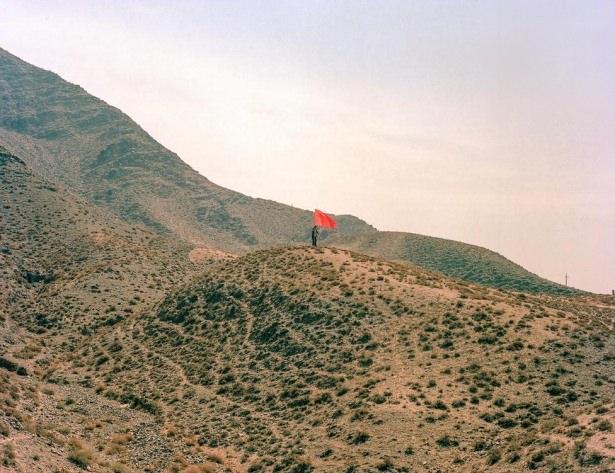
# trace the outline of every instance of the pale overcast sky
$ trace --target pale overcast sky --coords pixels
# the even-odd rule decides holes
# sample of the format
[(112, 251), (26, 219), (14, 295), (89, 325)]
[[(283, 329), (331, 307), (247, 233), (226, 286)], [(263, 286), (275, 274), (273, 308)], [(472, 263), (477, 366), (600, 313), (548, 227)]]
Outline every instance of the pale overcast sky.
[(214, 182), (250, 195), (273, 199), (300, 207), (355, 214), (383, 230), (399, 230), (455, 239), (488, 247), (548, 278), (562, 283), (567, 271), (573, 286), (609, 294), (615, 282), (615, 1), (590, 1), (318, 1), (52, 1), (0, 0), (0, 46), (25, 60), (55, 72), (129, 114), (153, 136)]

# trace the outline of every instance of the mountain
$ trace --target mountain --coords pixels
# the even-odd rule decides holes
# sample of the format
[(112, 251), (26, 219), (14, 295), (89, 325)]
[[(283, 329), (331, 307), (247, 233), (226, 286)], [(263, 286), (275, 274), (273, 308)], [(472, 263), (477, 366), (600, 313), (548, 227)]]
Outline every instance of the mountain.
[(611, 297), (581, 294), (574, 297), (506, 292), (457, 280), (402, 262), (392, 262), (336, 248), (283, 247), (257, 251), (237, 257), (183, 242), (127, 222), (64, 187), (38, 175), (20, 158), (0, 149), (0, 463), (2, 471), (133, 472), (335, 472), (484, 471), (603, 472), (615, 466), (613, 390), (615, 386), (615, 303)]
[[(159, 233), (174, 234), (185, 240), (237, 252), (245, 251), (249, 248), (308, 241), (311, 227), (311, 213), (272, 201), (252, 198), (216, 185), (189, 167), (176, 155), (159, 144), (124, 113), (89, 94), (79, 86), (66, 82), (54, 73), (35, 67), (0, 49), (0, 142), (14, 154), (20, 156), (38, 174), (62, 183), (98, 205), (109, 209), (129, 222), (140, 223)], [(352, 216), (337, 216), (340, 234), (374, 231), (372, 227)]]
[(484, 248), (456, 241), (402, 232), (376, 232), (334, 239), (331, 244), (335, 246), (392, 260), (406, 261), (433, 271), (438, 271), (450, 277), (497, 288), (531, 293), (578, 294), (578, 290), (558, 284), (540, 277), (497, 253)]
[[(0, 48), (0, 143), (24, 160), (39, 175), (63, 184), (99, 207), (103, 207), (131, 223), (143, 225), (159, 234), (174, 235), (186, 241), (239, 254), (253, 249), (308, 242), (311, 223), (310, 212), (263, 199), (255, 199), (216, 185), (190, 168), (175, 154), (163, 147), (121, 111), (92, 96), (80, 87), (65, 81), (55, 74), (32, 66)], [(493, 252), (462, 243), (412, 234), (379, 232), (355, 216), (337, 216), (339, 227), (335, 242), (338, 246), (392, 259), (405, 260), (454, 277), (502, 288), (535, 292), (570, 293), (574, 291), (536, 276)]]

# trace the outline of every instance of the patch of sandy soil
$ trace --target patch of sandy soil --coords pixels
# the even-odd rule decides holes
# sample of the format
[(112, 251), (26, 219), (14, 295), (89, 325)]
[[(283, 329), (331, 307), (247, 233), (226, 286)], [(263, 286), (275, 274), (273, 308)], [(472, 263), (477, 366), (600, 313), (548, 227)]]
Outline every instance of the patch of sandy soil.
[[(611, 471), (615, 471), (615, 432), (611, 431), (602, 431), (596, 433), (589, 438), (586, 443), (586, 449), (599, 453), (599, 454), (611, 460)], [(613, 427), (615, 427), (615, 406), (611, 406), (611, 410), (607, 413), (603, 415), (584, 415), (579, 417), (579, 422), (581, 425), (588, 426), (597, 422), (606, 420), (610, 422)]]
[(102, 247), (113, 239), (113, 237), (111, 234), (104, 231), (95, 231), (90, 234), (90, 238), (93, 244), (98, 247)]
[(15, 435), (10, 438), (0, 439), (0, 448), (12, 450), (14, 457), (14, 462), (10, 462), (8, 466), (0, 466), (0, 472), (41, 473), (60, 471), (74, 473), (82, 470), (73, 465), (67, 460), (68, 452), (56, 446), (50, 441), (46, 441), (36, 436), (22, 433)]
[(220, 464), (229, 470), (234, 473), (244, 473), (247, 471), (249, 463), (257, 457), (252, 456), (249, 461), (242, 463), (240, 460), (242, 454), (231, 447), (225, 448), (212, 448), (204, 446), (201, 450), (209, 461), (215, 464)]
[(593, 435), (586, 443), (586, 448), (596, 452), (603, 456), (611, 459), (615, 459), (615, 433), (602, 432)]
[(197, 247), (190, 251), (188, 256), (190, 260), (193, 264), (201, 264), (212, 261), (212, 260), (217, 261), (223, 260), (232, 259), (236, 257), (235, 255), (211, 248), (205, 247)]

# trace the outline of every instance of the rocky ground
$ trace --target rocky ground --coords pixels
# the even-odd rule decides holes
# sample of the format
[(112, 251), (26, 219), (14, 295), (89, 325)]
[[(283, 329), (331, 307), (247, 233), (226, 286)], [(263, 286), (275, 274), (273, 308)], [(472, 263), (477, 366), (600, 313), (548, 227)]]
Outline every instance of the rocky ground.
[[(84, 195), (34, 173), (22, 159), (0, 150), (0, 471), (187, 472), (344, 472), (475, 471), (606, 472), (614, 469), (615, 301), (612, 297), (577, 293), (556, 294), (513, 292), (457, 279), (405, 262), (393, 262), (337, 248), (281, 247), (237, 255), (203, 244), (193, 245), (172, 234), (154, 231), (146, 222), (129, 222), (91, 203)], [(210, 224), (225, 225), (223, 233), (248, 238), (242, 228), (256, 228), (255, 220), (240, 225), (221, 210), (204, 216)], [(34, 159), (39, 141), (24, 141), (22, 134), (17, 142)], [(37, 132), (60, 133), (53, 125), (58, 115)], [(498, 280), (497, 264), (489, 266), (488, 276)], [(31, 97), (15, 106), (31, 105)]]
[[(58, 387), (54, 403), (72, 414), (89, 408), (84, 417), (103, 422), (92, 434), (77, 429), (65, 434), (81, 439), (96, 456), (89, 468), (109, 468), (104, 462), (120, 462), (132, 471), (348, 471), (607, 471), (612, 468), (613, 390), (614, 382), (613, 301), (607, 297), (583, 296), (575, 298), (514, 293), (465, 284), (405, 264), (391, 263), (342, 250), (301, 247), (265, 251), (212, 263), (194, 282), (114, 324), (102, 326), (75, 341), (67, 352), (57, 349), (53, 369), (42, 371), (24, 364), (45, 382)], [(107, 455), (97, 439), (127, 434), (121, 453)], [(122, 416), (115, 431), (105, 427), (103, 412)], [(69, 443), (59, 456), (75, 447)]]

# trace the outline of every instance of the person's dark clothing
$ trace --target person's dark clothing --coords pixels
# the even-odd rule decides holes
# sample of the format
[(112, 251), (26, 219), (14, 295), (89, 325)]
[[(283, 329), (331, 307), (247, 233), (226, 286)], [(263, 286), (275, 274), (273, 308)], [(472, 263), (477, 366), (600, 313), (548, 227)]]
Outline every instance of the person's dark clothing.
[(317, 246), (317, 242), (319, 234), (319, 231), (317, 227), (315, 225), (312, 230), (312, 246)]

